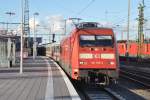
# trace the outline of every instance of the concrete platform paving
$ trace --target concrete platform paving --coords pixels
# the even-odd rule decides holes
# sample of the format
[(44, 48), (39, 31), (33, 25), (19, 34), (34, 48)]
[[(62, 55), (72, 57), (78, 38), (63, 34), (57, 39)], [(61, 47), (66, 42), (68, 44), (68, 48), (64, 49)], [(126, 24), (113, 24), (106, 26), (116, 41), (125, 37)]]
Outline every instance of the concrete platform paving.
[(80, 98), (76, 91), (70, 82), (65, 74), (61, 70), (57, 64), (52, 60), (48, 58), (42, 57), (38, 57), (34, 62), (32, 59), (32, 58), (25, 59), (24, 62), (23, 74), (19, 74), (19, 65), (15, 67), (11, 68), (0, 68), (0, 100), (80, 100)]

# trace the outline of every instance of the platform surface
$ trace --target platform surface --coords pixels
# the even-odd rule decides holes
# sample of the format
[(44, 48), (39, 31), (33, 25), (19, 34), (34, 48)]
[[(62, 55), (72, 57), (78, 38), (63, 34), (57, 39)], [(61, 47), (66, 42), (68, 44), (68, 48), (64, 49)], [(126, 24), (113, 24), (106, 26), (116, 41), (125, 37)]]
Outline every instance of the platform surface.
[(66, 76), (61, 70), (57, 64), (52, 60), (48, 58), (44, 57), (39, 57), (34, 60), (31, 59), (33, 58), (29, 58), (24, 60), (23, 69), (23, 74), (19, 74), (19, 65), (15, 67), (11, 68), (1, 68), (0, 71), (0, 100), (80, 100), (80, 99), (76, 91)]

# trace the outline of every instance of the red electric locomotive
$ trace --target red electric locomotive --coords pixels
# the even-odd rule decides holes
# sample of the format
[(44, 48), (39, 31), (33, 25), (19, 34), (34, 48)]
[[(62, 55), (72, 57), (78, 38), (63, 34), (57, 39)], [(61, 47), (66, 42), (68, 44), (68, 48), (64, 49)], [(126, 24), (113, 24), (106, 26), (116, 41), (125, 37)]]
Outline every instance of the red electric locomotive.
[(100, 84), (108, 85), (110, 81), (110, 79), (112, 80), (116, 80), (118, 77), (119, 63), (117, 51), (117, 46), (115, 36), (113, 30), (109, 28), (98, 27), (98, 23), (92, 22), (83, 22), (85, 23), (80, 23), (71, 33), (71, 35), (62, 40), (60, 46), (60, 57), (59, 61), (61, 65), (65, 71), (72, 79), (79, 80), (83, 80), (92, 82), (96, 82)]

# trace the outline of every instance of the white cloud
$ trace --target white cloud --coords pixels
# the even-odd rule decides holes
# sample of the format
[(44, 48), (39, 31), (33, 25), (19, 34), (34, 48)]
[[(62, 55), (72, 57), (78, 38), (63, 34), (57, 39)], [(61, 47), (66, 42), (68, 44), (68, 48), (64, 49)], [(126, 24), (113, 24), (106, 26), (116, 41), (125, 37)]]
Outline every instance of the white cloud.
[(57, 33), (62, 33), (64, 30), (64, 26), (65, 22), (62, 16), (60, 15), (55, 15), (51, 16), (47, 16), (46, 18), (48, 21), (49, 26), (47, 26), (51, 28), (51, 32), (54, 33), (59, 34)]
[[(34, 28), (34, 18), (31, 18), (29, 21), (29, 26), (32, 31)], [(40, 23), (38, 19), (35, 19), (35, 28), (37, 28), (37, 25), (41, 24)]]

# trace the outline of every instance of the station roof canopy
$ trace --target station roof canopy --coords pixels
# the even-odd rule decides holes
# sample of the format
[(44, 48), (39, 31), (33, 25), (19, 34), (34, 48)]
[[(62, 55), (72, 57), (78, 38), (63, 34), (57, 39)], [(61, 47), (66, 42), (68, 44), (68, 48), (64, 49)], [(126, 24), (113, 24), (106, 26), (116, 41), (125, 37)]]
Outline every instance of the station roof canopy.
[(6, 38), (16, 39), (16, 36), (14, 35), (6, 35), (0, 34), (0, 39), (8, 39)]

